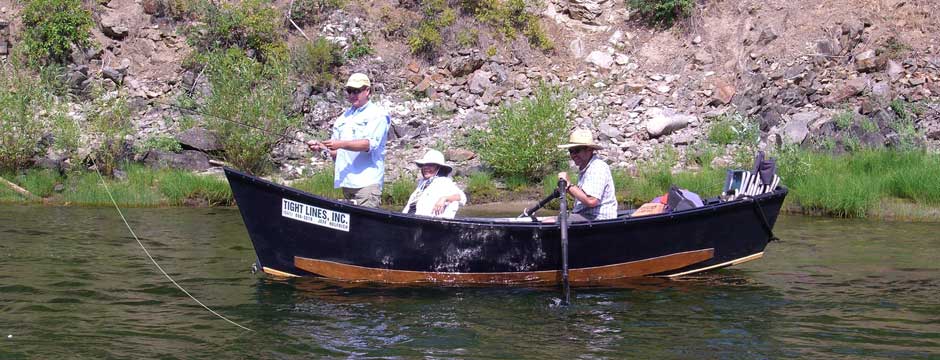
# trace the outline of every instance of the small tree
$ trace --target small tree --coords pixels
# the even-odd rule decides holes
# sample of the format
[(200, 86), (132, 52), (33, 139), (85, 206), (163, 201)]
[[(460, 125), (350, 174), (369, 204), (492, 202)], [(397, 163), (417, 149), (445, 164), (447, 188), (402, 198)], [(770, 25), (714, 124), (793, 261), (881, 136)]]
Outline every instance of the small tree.
[(661, 24), (667, 26), (671, 26), (676, 20), (690, 16), (695, 4), (693, 0), (628, 0), (629, 7), (636, 11), (644, 19), (651, 24)]

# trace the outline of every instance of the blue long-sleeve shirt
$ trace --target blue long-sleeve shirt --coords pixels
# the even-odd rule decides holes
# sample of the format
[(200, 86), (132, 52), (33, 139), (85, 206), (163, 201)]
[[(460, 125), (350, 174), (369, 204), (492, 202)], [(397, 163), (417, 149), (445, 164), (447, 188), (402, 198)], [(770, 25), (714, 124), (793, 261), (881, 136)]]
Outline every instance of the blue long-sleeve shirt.
[(369, 149), (365, 152), (360, 152), (341, 149), (337, 150), (334, 168), (334, 188), (360, 188), (375, 184), (381, 188), (384, 181), (384, 170), (385, 148), (390, 122), (390, 117), (385, 109), (375, 104), (370, 101), (361, 107), (349, 109), (340, 116), (333, 125), (331, 140), (348, 140), (365, 139), (369, 141)]

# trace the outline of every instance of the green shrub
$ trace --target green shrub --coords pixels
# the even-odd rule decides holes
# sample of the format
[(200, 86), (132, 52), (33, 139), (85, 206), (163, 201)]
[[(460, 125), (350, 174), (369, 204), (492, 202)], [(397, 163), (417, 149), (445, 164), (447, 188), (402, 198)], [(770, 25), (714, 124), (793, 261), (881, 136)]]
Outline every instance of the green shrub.
[(267, 0), (247, 0), (240, 3), (226, 3), (208, 6), (202, 11), (201, 18), (202, 22), (190, 28), (187, 33), (189, 42), (200, 51), (211, 51), (237, 47), (252, 53), (253, 57), (264, 60), (272, 56), (271, 51), (280, 48), (272, 45), (283, 42), (278, 32), (282, 23), (279, 12), (275, 10)]
[(628, 0), (629, 7), (636, 11), (642, 19), (646, 20), (648, 24), (655, 25), (661, 24), (665, 26), (670, 26), (676, 21), (690, 16), (695, 5), (694, 0)]
[(756, 143), (758, 139), (759, 131), (758, 123), (753, 119), (737, 113), (732, 114), (724, 114), (717, 118), (708, 131), (708, 139), (712, 142), (721, 145), (737, 144), (748, 145)]
[(168, 17), (178, 21), (191, 19), (203, 8), (211, 3), (207, 1), (197, 0), (143, 0), (142, 4), (144, 8), (157, 17)]
[(525, 36), (532, 45), (544, 51), (552, 49), (554, 44), (542, 28), (537, 15), (527, 10), (525, 0), (465, 0), (460, 3), (461, 10), (475, 15), (477, 19), (492, 26), (503, 35), (510, 39), (514, 39), (520, 33)]
[(412, 53), (430, 55), (436, 52), (443, 42), (441, 31), (445, 28), (453, 24), (456, 19), (456, 12), (448, 6), (446, 0), (421, 0), (421, 9), (424, 16), (417, 27), (407, 40)]
[(306, 25), (315, 25), (319, 23), (333, 10), (342, 8), (345, 4), (345, 0), (295, 0), (291, 9), (291, 18), (298, 26), (302, 27)]
[(174, 137), (165, 135), (159, 135), (147, 139), (139, 143), (135, 144), (135, 151), (140, 154), (144, 154), (150, 150), (155, 150), (178, 153), (182, 151), (182, 145)]
[(97, 148), (93, 149), (92, 155), (100, 171), (105, 175), (111, 175), (123, 159), (128, 155), (125, 138), (131, 131), (130, 110), (125, 96), (115, 93), (110, 93), (96, 98), (90, 105), (88, 120), (91, 130), (97, 137), (100, 142)]
[(467, 31), (462, 31), (456, 34), (456, 40), (459, 47), (466, 48), (473, 48), (478, 45), (479, 31), (475, 29), (471, 29)]
[(250, 58), (241, 49), (231, 48), (227, 50), (209, 54), (208, 61), (211, 65), (208, 69), (207, 74), (213, 92), (207, 100), (202, 112), (208, 115), (205, 119), (210, 129), (217, 132), (224, 147), (224, 157), (235, 167), (254, 174), (262, 174), (271, 169), (270, 152), (281, 138), (278, 134), (285, 134), (290, 127), (298, 123), (297, 119), (287, 115), (292, 87), (287, 77), (287, 71), (283, 65), (277, 62), (262, 63)]
[(915, 120), (918, 112), (923, 112), (922, 108), (916, 104), (909, 103), (899, 99), (890, 102), (890, 106), (897, 116), (897, 119), (889, 126), (899, 135), (898, 144), (899, 149), (903, 151), (916, 150), (922, 141), (922, 134), (916, 129)]
[(844, 110), (832, 118), (838, 130), (844, 130), (848, 129), (853, 125), (854, 121), (854, 112), (851, 110)]
[(48, 125), (43, 118), (51, 115), (55, 119), (62, 119), (55, 106), (55, 100), (51, 93), (47, 91), (44, 85), (25, 71), (14, 66), (0, 68), (0, 117), (0, 169), (17, 170), (27, 166), (33, 156), (39, 153), (40, 141)]
[(346, 58), (351, 60), (356, 59), (370, 55), (374, 53), (374, 49), (371, 47), (371, 43), (368, 37), (362, 36), (357, 38), (350, 44), (349, 48), (346, 53)]
[(69, 59), (72, 45), (83, 46), (87, 44), (93, 22), (91, 13), (84, 9), (80, 0), (30, 0), (23, 11), (23, 27), (24, 31), (23, 44), (30, 63), (36, 65), (50, 63), (64, 63)]
[(689, 151), (687, 155), (689, 161), (694, 164), (706, 168), (710, 168), (712, 162), (719, 154), (719, 149), (712, 145), (706, 142), (699, 142), (689, 147)]
[(294, 71), (298, 77), (311, 82), (314, 87), (319, 88), (323, 88), (327, 87), (333, 83), (335, 79), (333, 75), (337, 67), (343, 64), (342, 49), (336, 45), (322, 37), (319, 37), (312, 42), (305, 42), (291, 50), (291, 61)]
[(546, 86), (541, 84), (536, 90), (534, 96), (511, 105), (501, 107), (497, 115), (489, 121), (488, 131), (479, 135), (479, 146), (476, 150), (483, 162), (492, 167), (494, 174), (501, 177), (522, 176), (531, 180), (537, 180), (557, 169), (567, 160), (566, 154), (556, 147), (566, 141), (570, 126), (566, 114), (570, 93)]

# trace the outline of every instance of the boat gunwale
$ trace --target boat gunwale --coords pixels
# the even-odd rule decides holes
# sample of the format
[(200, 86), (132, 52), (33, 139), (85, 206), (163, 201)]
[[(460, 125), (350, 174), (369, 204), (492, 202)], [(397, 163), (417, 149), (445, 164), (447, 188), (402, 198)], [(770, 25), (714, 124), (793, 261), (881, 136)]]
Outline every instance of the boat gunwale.
[[(383, 216), (405, 222), (450, 224), (466, 226), (523, 227), (543, 229), (555, 228), (559, 225), (552, 223), (539, 223), (528, 221), (499, 221), (497, 217), (492, 219), (476, 217), (445, 219), (402, 213), (385, 209), (368, 207), (346, 203), (314, 194), (292, 187), (275, 183), (228, 167), (223, 167), (227, 177), (231, 173), (259, 185), (300, 197), (310, 197), (330, 204), (332, 210), (344, 210)], [(597, 226), (610, 226), (673, 220), (677, 217), (683, 217), (710, 212), (714, 212), (727, 207), (734, 207), (755, 202), (763, 202), (767, 199), (783, 196), (788, 192), (788, 188), (779, 184), (776, 190), (766, 193), (679, 211), (636, 217), (627, 216), (595, 221), (575, 222), (568, 225), (574, 228), (589, 228)]]

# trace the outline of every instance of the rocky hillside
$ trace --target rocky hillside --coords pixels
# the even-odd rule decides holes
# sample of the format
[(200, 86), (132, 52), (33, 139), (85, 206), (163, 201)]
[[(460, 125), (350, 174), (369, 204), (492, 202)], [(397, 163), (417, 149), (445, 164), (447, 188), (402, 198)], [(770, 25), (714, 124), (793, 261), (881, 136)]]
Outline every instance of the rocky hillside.
[[(446, 145), (448, 159), (458, 164), (458, 174), (474, 170), (481, 164), (472, 149), (462, 147), (468, 131), (483, 128), (500, 107), (531, 95), (536, 84), (545, 83), (573, 90), (569, 117), (575, 125), (592, 129), (606, 147), (602, 154), (613, 165), (629, 169), (664, 147), (676, 148), (682, 160), (708, 142), (709, 129), (724, 121), (738, 130), (754, 127), (760, 133), (759, 144), (723, 144), (715, 163), (730, 163), (740, 147), (770, 148), (789, 144), (835, 152), (866, 146), (925, 146), (934, 151), (940, 150), (940, 25), (932, 14), (940, 13), (940, 3), (932, 0), (757, 0), (700, 2), (691, 15), (671, 28), (650, 27), (621, 2), (604, 0), (552, 0), (530, 6), (555, 46), (549, 51), (538, 50), (520, 36), (511, 40), (474, 18), (462, 14), (442, 32), (443, 46), (432, 56), (413, 56), (406, 35), (420, 15), (419, 2), (383, 0), (350, 3), (320, 15), (317, 22), (298, 25), (286, 21), (277, 32), (293, 45), (321, 36), (348, 50), (355, 45), (350, 39), (367, 37), (370, 52), (335, 69), (335, 78), (343, 79), (353, 72), (367, 72), (373, 79), (376, 99), (394, 115), (387, 165), (390, 179), (414, 175), (411, 163), (428, 147)], [(175, 135), (189, 151), (178, 154), (136, 154), (137, 159), (160, 158), (178, 165), (204, 171), (219, 147), (212, 135), (180, 120), (186, 114), (176, 106), (180, 94), (207, 95), (213, 90), (204, 73), (184, 68), (184, 61), (194, 51), (182, 30), (193, 23), (161, 13), (156, 0), (113, 0), (87, 4), (94, 13), (93, 47), (73, 50), (66, 79), (73, 93), (80, 94), (95, 83), (107, 91), (123, 91), (129, 96), (137, 143), (158, 135)], [(340, 92), (297, 79), (290, 108), (305, 119), (294, 135), (301, 140), (321, 136), (346, 105)], [(283, 178), (297, 178), (306, 168), (325, 165), (298, 142), (282, 141), (272, 154)], [(0, 0), (0, 56), (7, 56), (19, 43), (23, 30), (21, 1)], [(70, 115), (79, 119), (90, 116), (80, 97), (73, 99)], [(291, 2), (280, 0), (272, 4), (280, 14), (287, 14)], [(43, 162), (68, 160), (50, 150)], [(79, 159), (89, 150), (78, 150)]]

